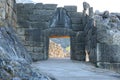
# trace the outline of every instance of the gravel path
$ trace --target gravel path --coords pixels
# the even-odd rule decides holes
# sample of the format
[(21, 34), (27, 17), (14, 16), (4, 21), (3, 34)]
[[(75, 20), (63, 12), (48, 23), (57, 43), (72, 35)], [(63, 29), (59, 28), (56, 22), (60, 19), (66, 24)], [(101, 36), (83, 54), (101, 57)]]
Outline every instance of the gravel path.
[(43, 72), (50, 74), (48, 75), (52, 75), (58, 80), (120, 80), (120, 74), (118, 74), (114, 72), (107, 70), (96, 68), (89, 63), (82, 62), (78, 61), (74, 61), (67, 59), (49, 59), (49, 60), (37, 62), (32, 64), (33, 67), (37, 67), (39, 69)]

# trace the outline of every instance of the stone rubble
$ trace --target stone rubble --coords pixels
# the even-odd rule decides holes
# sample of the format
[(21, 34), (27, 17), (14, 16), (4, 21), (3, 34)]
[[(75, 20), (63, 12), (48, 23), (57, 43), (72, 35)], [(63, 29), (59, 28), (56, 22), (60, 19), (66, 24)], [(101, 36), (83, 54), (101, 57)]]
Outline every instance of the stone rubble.
[(62, 44), (58, 44), (54, 42), (51, 40), (50, 39), (49, 50), (49, 57), (52, 58), (65, 58), (70, 57), (70, 53), (66, 51), (65, 50), (61, 45)]

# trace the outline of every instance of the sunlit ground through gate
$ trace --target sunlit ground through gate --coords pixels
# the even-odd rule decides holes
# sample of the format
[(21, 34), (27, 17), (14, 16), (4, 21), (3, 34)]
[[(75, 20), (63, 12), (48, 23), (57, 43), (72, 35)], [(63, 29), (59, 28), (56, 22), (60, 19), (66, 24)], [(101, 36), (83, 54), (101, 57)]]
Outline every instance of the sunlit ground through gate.
[(71, 38), (67, 37), (63, 36), (65, 37), (60, 38), (62, 37), (55, 38), (53, 37), (49, 39), (49, 58), (66, 58), (70, 59), (70, 39)]

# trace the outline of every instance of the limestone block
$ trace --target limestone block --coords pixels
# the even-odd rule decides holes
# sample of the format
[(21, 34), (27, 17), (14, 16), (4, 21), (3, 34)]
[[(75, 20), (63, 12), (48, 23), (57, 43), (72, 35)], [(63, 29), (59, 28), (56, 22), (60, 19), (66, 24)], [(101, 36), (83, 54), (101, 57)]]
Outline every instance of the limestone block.
[(27, 46), (26, 47), (29, 52), (33, 52), (34, 48), (33, 50), (33, 47)]
[(34, 41), (26, 41), (25, 39), (25, 41), (24, 44), (25, 42), (24, 46), (29, 46), (33, 47), (34, 45)]
[(93, 34), (91, 42), (91, 46), (92, 48), (96, 48), (97, 44), (97, 37), (98, 36), (94, 35)]
[(47, 10), (55, 10), (57, 6), (57, 4), (44, 4), (44, 9)]
[(24, 7), (24, 4), (22, 3), (17, 3), (16, 5), (17, 9), (20, 9)]
[(39, 21), (40, 20), (40, 16), (36, 15), (30, 15), (29, 18), (30, 21)]
[(44, 46), (44, 42), (34, 42), (34, 45), (33, 46), (39, 47), (43, 47)]
[(72, 30), (75, 31), (83, 31), (84, 30), (84, 26), (81, 24), (72, 24)]
[(44, 48), (42, 47), (35, 47), (33, 48), (34, 52), (39, 52), (43, 53)]
[(21, 28), (29, 28), (30, 27), (30, 23), (27, 21), (19, 21), (19, 23), (17, 24), (19, 24)]
[(31, 22), (30, 24), (30, 28), (38, 28), (42, 30), (48, 28), (48, 26), (49, 26), (47, 22)]
[(68, 13), (71, 18), (81, 18), (82, 17), (82, 13), (80, 12), (68, 12)]
[(25, 31), (26, 39), (26, 40), (31, 41), (39, 42), (43, 41), (43, 38), (41, 38), (45, 36), (41, 36), (41, 30), (39, 29), (30, 29), (32, 30), (27, 30)]
[(49, 15), (49, 16), (53, 15), (55, 11), (53, 10), (41, 10), (35, 9), (33, 13), (33, 14), (38, 15)]
[(35, 9), (39, 9), (39, 10), (43, 9), (44, 5), (43, 7), (43, 3), (36, 3), (34, 7)]
[(23, 41), (25, 41), (25, 36), (23, 35), (19, 35), (19, 38)]
[(97, 63), (97, 59), (96, 48), (91, 48), (89, 52), (88, 53), (90, 62), (95, 63)]
[(81, 24), (82, 23), (82, 19), (80, 18), (71, 18), (72, 22), (72, 24)]
[(65, 9), (69, 12), (77, 12), (77, 6), (64, 6)]
[(76, 43), (74, 44), (75, 46), (75, 50), (84, 50), (85, 48), (85, 44), (83, 43)]
[(49, 20), (51, 16), (43, 15), (30, 15), (29, 18), (30, 21), (37, 21), (39, 22), (42, 21), (40, 22), (45, 21), (49, 21)]
[(25, 9), (33, 9), (34, 7), (34, 3), (25, 3), (24, 6)]
[(31, 56), (33, 61), (39, 61), (44, 59), (44, 57), (43, 53), (32, 53), (30, 54)]
[(120, 51), (120, 46), (118, 45), (112, 45), (108, 44), (110, 45), (106, 44), (99, 44), (98, 47), (97, 51), (98, 57), (98, 61), (101, 62), (106, 62), (115, 63), (119, 63), (120, 61), (120, 53), (119, 55)]
[(103, 62), (98, 62), (97, 65), (98, 67), (106, 69), (111, 69), (109, 70), (115, 71), (119, 73), (120, 73), (120, 63), (115, 63)]
[(25, 33), (25, 29), (23, 28), (17, 28), (17, 33), (20, 35), (24, 35)]

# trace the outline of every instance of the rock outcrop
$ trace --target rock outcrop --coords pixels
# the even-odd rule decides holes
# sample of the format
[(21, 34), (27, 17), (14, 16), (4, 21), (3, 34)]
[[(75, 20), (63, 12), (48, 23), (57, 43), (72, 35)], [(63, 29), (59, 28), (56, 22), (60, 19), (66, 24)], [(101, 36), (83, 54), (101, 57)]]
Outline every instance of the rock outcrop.
[(42, 73), (31, 66), (30, 65), (30, 64), (32, 61), (30, 56), (23, 45), (21, 43), (15, 34), (16, 34), (12, 28), (13, 27), (0, 27), (0, 80), (52, 80), (47, 76), (43, 75)]
[(0, 80), (53, 80), (50, 78), (45, 74), (41, 73), (42, 72), (32, 67), (31, 64), (32, 60), (31, 57), (25, 47), (21, 44), (21, 40), (19, 40), (18, 36), (14, 30), (18, 25), (17, 24), (16, 15), (15, 0), (0, 0)]

